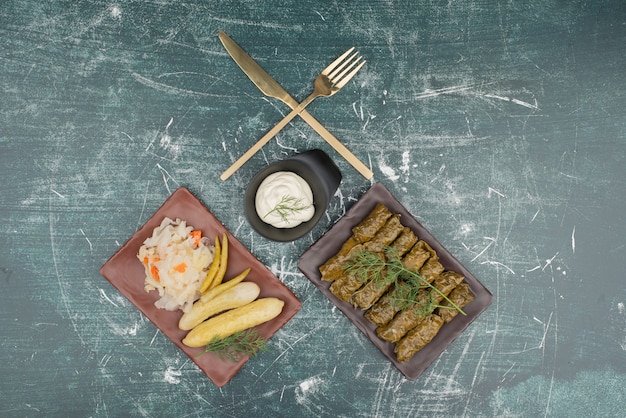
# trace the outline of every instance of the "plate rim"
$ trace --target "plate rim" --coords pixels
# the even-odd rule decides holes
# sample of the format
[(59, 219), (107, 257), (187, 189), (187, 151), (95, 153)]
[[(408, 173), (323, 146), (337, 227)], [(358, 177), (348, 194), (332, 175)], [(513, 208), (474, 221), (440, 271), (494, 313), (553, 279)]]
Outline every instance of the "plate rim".
[[(431, 234), (382, 183), (378, 182), (373, 184), (331, 228), (302, 254), (298, 261), (298, 267), (305, 276), (379, 349), (384, 356), (388, 358), (401, 373), (411, 380), (417, 379), (446, 349), (458, 336), (492, 304), (493, 294)], [(475, 300), (464, 308), (468, 316), (457, 315), (453, 321), (444, 325), (434, 340), (407, 362), (399, 362), (393, 353), (393, 344), (382, 340), (375, 333), (375, 326), (364, 318), (364, 311), (338, 299), (329, 290), (330, 283), (322, 281), (318, 267), (331, 256), (337, 253), (340, 247), (351, 234), (351, 227), (360, 222), (369, 211), (380, 201), (386, 204), (393, 213), (400, 213), (402, 225), (410, 227), (419, 238), (424, 240), (436, 250), (445, 267), (463, 274), (475, 296)]]
[[(179, 186), (155, 211), (100, 268), (100, 274), (130, 302), (140, 312), (194, 363), (217, 387), (222, 387), (231, 380), (251, 357), (245, 356), (235, 362), (220, 359), (214, 353), (206, 353), (201, 356), (203, 348), (189, 348), (181, 343), (186, 331), (179, 330), (175, 333), (164, 330), (161, 322), (166, 319), (178, 321), (183, 311), (168, 311), (137, 302), (139, 298), (124, 285), (126, 280), (144, 281), (144, 277), (138, 278), (120, 277), (115, 264), (128, 257), (127, 252), (140, 249), (137, 243), (143, 243), (144, 239), (151, 235), (155, 225), (159, 224), (165, 216), (183, 218), (189, 225), (198, 226), (184, 216), (168, 215), (169, 211), (191, 210), (200, 212), (202, 216), (206, 216), (205, 223), (214, 225), (217, 230), (209, 232), (203, 230), (203, 236), (227, 233), (229, 241), (229, 247), (233, 247), (247, 255), (253, 273), (258, 274), (251, 279), (251, 273), (246, 280), (259, 280), (266, 284), (266, 289), (261, 286), (261, 298), (267, 288), (280, 289), (281, 295), (286, 295), (285, 306), (278, 317), (260, 326), (264, 338), (269, 339), (301, 309), (302, 304), (298, 297), (263, 263), (224, 226), (222, 222), (186, 187)], [(156, 299), (154, 291), (146, 294), (152, 293), (152, 298)], [(183, 209), (176, 207), (183, 203)]]

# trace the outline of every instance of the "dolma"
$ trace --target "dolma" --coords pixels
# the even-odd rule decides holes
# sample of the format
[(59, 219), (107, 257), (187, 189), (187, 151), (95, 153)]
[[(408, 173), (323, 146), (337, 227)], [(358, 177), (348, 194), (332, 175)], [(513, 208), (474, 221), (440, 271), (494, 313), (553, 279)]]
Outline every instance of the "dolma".
[[(363, 244), (358, 245), (353, 248), (344, 262), (348, 263), (353, 255), (356, 254), (358, 248), (362, 246), (362, 250), (378, 254), (380, 259), (384, 259), (384, 249), (391, 244), (402, 231), (404, 226), (400, 223), (400, 215), (394, 213), (381, 228), (377, 232), (371, 240)], [(346, 272), (344, 267), (344, 272), (342, 276), (334, 281), (330, 287), (330, 291), (343, 301), (349, 301), (353, 294), (365, 284), (370, 282), (375, 273), (366, 277), (354, 275)]]
[[(467, 283), (461, 283), (447, 296), (451, 301), (461, 309), (468, 305), (475, 298)], [(445, 299), (441, 304), (445, 308), (438, 308), (438, 315), (443, 319), (445, 323), (449, 323), (459, 312), (457, 309), (453, 308), (451, 304)]]
[(439, 291), (432, 290), (434, 303), (438, 304), (444, 299), (444, 295), (447, 296), (464, 280), (464, 276), (458, 273), (451, 271), (445, 271), (437, 276), (431, 284)]
[(342, 275), (345, 267), (344, 264), (351, 250), (358, 245), (357, 241), (351, 236), (342, 246), (339, 252), (333, 256), (318, 268), (321, 274), (321, 278), (323, 281), (332, 282)]
[(399, 236), (394, 240), (390, 247), (391, 247), (392, 253), (396, 255), (401, 258), (405, 256), (405, 254), (411, 250), (418, 240), (418, 238), (412, 230), (408, 227), (403, 227), (403, 229)]
[(380, 326), (387, 324), (399, 312), (402, 307), (402, 301), (409, 291), (410, 291), (411, 285), (405, 282), (401, 282), (393, 286), (393, 287), (386, 293), (370, 308), (366, 311), (365, 316), (371, 323)]
[(353, 276), (344, 275), (336, 280), (330, 285), (329, 290), (339, 299), (345, 302), (349, 301), (354, 293), (363, 285), (363, 282), (359, 279)]
[(422, 288), (418, 294), (415, 302), (405, 309), (402, 310), (396, 315), (386, 324), (378, 327), (376, 330), (377, 335), (383, 340), (391, 342), (398, 342), (407, 332), (413, 328), (434, 311), (435, 307), (433, 299), (433, 294), (429, 288)]
[[(393, 283), (389, 281), (369, 281), (359, 290), (353, 295), (352, 300), (353, 305), (362, 309), (367, 310), (389, 290)], [(393, 256), (403, 257), (414, 245), (418, 239), (411, 229), (407, 227), (404, 227), (400, 235), (395, 239), (391, 245), (391, 248)]]
[(397, 342), (411, 329), (418, 325), (425, 317), (432, 313), (440, 302), (462, 281), (464, 277), (457, 273), (450, 271), (445, 271), (434, 279), (432, 285), (437, 289), (429, 288), (424, 288), (419, 292), (415, 302), (410, 306), (400, 312), (389, 322), (376, 330), (377, 334), (381, 339), (392, 342)]
[(425, 262), (419, 270), (419, 273), (427, 282), (432, 283), (445, 269), (438, 259), (438, 257), (431, 257)]
[(393, 282), (389, 280), (370, 280), (361, 288), (352, 295), (351, 302), (354, 306), (366, 310), (370, 308), (378, 300), (393, 286)]
[[(357, 255), (364, 250), (362, 243), (353, 248), (347, 256), (344, 262), (344, 266), (342, 268), (342, 274), (332, 282), (329, 288), (330, 292), (339, 299), (345, 302), (348, 302), (354, 293), (361, 288), (365, 282), (366, 282), (372, 278), (369, 274), (351, 274), (345, 270), (351, 258)], [(381, 252), (377, 257), (381, 258), (384, 256)]]
[(414, 328), (407, 333), (405, 337), (400, 340), (395, 346), (394, 351), (399, 362), (405, 362), (409, 360), (420, 350), (433, 340), (441, 328), (444, 322), (442, 318), (435, 314), (430, 314)]
[(392, 214), (386, 206), (382, 203), (378, 203), (375, 207), (361, 223), (352, 228), (352, 235), (357, 242), (358, 243), (363, 243), (372, 239), (380, 228), (385, 224), (387, 220)]
[(364, 248), (369, 251), (376, 252), (381, 252), (395, 240), (401, 233), (404, 227), (400, 222), (400, 214), (393, 214), (377, 232), (372, 238), (372, 239), (364, 243)]
[[(365, 271), (361, 271), (357, 274), (346, 270), (352, 257), (358, 256), (359, 252), (363, 251), (363, 245), (359, 244), (348, 254), (343, 269), (343, 273), (340, 277), (333, 281), (329, 288), (330, 291), (342, 301), (349, 301), (353, 294), (362, 287), (364, 283), (368, 282), (374, 278), (378, 281), (379, 279), (375, 276), (379, 276), (383, 273), (378, 269), (374, 269)], [(384, 253), (372, 253), (382, 260), (384, 257)]]
[(424, 265), (424, 263), (432, 257), (436, 257), (430, 246), (423, 240), (419, 240), (403, 258), (403, 264), (406, 269), (414, 272), (418, 272), (420, 268)]
[(333, 282), (343, 275), (346, 260), (351, 250), (358, 245), (371, 240), (392, 215), (388, 208), (382, 203), (378, 203), (373, 210), (369, 213), (367, 217), (352, 229), (353, 235), (342, 245), (341, 250), (320, 266), (321, 280), (328, 282)]

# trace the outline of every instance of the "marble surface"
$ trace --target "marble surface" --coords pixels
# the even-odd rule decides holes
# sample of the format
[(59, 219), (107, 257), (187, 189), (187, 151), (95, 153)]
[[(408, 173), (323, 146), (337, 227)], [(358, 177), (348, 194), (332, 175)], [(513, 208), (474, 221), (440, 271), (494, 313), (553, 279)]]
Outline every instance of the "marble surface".
[[(624, 284), (626, 183), (626, 79), (626, 5), (621, 1), (331, 1), (61, 1), (7, 0), (0, 10), (0, 201), (0, 400), (0, 416), (291, 416), (332, 417), (622, 416), (626, 395), (626, 292)], [(99, 269), (180, 185), (190, 189), (302, 302), (302, 310), (269, 341), (269, 349), (251, 360), (221, 390), (99, 274)], [(296, 269), (299, 256), (331, 227), (374, 182), (382, 182), (445, 247), (494, 293), (494, 303), (415, 381), (408, 380)], [(243, 192), (254, 173), (273, 161), (316, 147), (329, 153), (344, 177), (323, 220), (308, 236), (291, 243), (275, 243), (256, 234), (243, 215)], [(338, 94), (314, 101), (307, 110), (375, 172), (372, 180), (364, 179), (298, 117), (227, 181), (218, 175), (289, 111), (283, 103), (263, 96), (230, 59), (216, 36), (223, 29), (299, 101), (308, 95), (318, 72), (349, 46), (356, 46), (368, 62), (355, 79)]]

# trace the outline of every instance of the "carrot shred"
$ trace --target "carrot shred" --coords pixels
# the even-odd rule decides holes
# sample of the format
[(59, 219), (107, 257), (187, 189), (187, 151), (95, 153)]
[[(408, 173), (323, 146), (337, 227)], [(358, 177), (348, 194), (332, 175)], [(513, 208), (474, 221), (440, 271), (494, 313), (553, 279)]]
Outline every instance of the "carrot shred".
[(187, 264), (183, 262), (173, 267), (174, 270), (181, 273), (184, 273), (187, 267)]
[(152, 265), (150, 271), (155, 281), (159, 282), (160, 281), (158, 268), (156, 266)]
[(190, 234), (193, 239), (194, 245), (196, 247), (200, 244), (201, 238), (201, 231), (199, 230), (192, 230)]

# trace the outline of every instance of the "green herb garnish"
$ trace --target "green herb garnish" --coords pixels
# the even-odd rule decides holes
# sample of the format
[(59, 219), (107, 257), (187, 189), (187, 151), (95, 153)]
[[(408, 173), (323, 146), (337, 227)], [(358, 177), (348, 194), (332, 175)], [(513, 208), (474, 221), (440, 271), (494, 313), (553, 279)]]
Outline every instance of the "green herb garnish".
[[(438, 307), (452, 309), (456, 309), (460, 314), (467, 315), (464, 311), (437, 288), (426, 280), (420, 274), (405, 267), (399, 255), (390, 247), (385, 247), (384, 256), (379, 253), (366, 250), (358, 251), (345, 262), (345, 271), (363, 282), (373, 281), (376, 286), (383, 287), (392, 284), (396, 286), (393, 296), (392, 303), (401, 310), (416, 304), (427, 310)], [(433, 291), (437, 293), (452, 306), (442, 306), (434, 303)]]
[(383, 258), (385, 254), (382, 254), (370, 251), (359, 251), (350, 258), (346, 263), (345, 272), (356, 278), (362, 283), (369, 281), (373, 281), (376, 286), (380, 288), (388, 284), (395, 282), (395, 278), (390, 274), (389, 274), (387, 266)]
[(257, 352), (266, 350), (266, 340), (258, 335), (258, 331), (253, 328), (248, 330), (238, 332), (234, 334), (224, 338), (215, 337), (206, 345), (205, 350), (202, 354), (206, 352), (212, 352), (222, 359), (226, 359), (230, 361), (235, 362), (244, 356), (254, 356)]
[(274, 208), (264, 215), (264, 218), (273, 213), (277, 213), (284, 222), (289, 222), (288, 215), (292, 214), (308, 209), (311, 205), (306, 205), (302, 204), (302, 198), (298, 198), (288, 195), (284, 195), (281, 199), (274, 207)]

